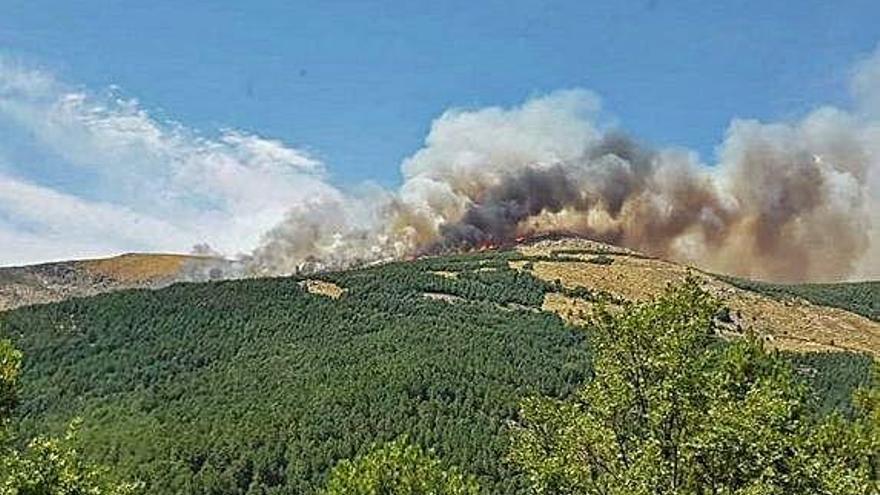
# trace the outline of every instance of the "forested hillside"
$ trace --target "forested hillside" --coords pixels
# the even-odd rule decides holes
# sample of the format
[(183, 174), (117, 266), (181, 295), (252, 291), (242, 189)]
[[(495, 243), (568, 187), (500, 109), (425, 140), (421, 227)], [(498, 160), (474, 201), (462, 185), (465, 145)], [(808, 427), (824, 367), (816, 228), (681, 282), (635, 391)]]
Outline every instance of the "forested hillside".
[[(156, 291), (133, 290), (15, 310), (0, 316), (0, 336), (12, 339), (25, 355), (16, 428), (24, 434), (47, 431), (61, 432), (74, 416), (84, 418), (79, 443), (90, 458), (112, 467), (125, 478), (145, 481), (146, 493), (313, 493), (324, 485), (328, 473), (339, 460), (366, 454), (373, 444), (404, 436), (475, 479), (491, 494), (525, 493), (524, 479), (506, 461), (508, 422), (517, 418), (521, 400), (532, 396), (567, 397), (590, 378), (589, 331), (565, 324), (557, 315), (539, 310), (547, 294), (563, 288), (508, 266), (520, 253), (491, 253), (424, 259), (320, 276), (335, 288), (331, 298), (295, 277), (176, 285)], [(815, 410), (848, 409), (852, 388), (867, 381), (870, 358), (849, 354), (796, 356), (798, 375), (815, 387)]]
[[(532, 394), (565, 395), (587, 377), (589, 361), (582, 331), (566, 328), (556, 316), (528, 309), (540, 304), (545, 286), (529, 276), (504, 269), (451, 280), (431, 273), (437, 263), (399, 264), (331, 276), (347, 292), (338, 300), (305, 292), (295, 278), (177, 285), (160, 291), (130, 291), (15, 311), (4, 318), (3, 333), (12, 337), (26, 356), (22, 383), (21, 428), (43, 430), (46, 423), (58, 430), (73, 416), (83, 416), (82, 445), (98, 460), (118, 467), (127, 476), (147, 480), (152, 493), (242, 493), (259, 488), (283, 487), (288, 493), (310, 492), (322, 485), (324, 473), (339, 459), (351, 457), (378, 440), (389, 440), (407, 432), (414, 441), (435, 447), (446, 460), (480, 476), (497, 493), (517, 492), (518, 484), (502, 464), (504, 421), (515, 414), (520, 397)], [(455, 294), (471, 302), (453, 304), (424, 297), (426, 292)]]

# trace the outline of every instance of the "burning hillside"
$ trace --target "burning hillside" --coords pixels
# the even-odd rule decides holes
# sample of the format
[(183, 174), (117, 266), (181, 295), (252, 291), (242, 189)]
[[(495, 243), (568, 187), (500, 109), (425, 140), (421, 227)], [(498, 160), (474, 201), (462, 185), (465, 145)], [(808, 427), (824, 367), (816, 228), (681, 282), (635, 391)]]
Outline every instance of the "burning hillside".
[(322, 267), (343, 267), (367, 261), (404, 258), (421, 254), (494, 247), (553, 233), (573, 234), (726, 273), (782, 281), (827, 281), (874, 273), (880, 254), (872, 242), (878, 177), (880, 126), (868, 117), (831, 108), (818, 109), (802, 121), (789, 124), (766, 124), (755, 121), (734, 121), (713, 165), (701, 164), (694, 153), (679, 149), (653, 149), (618, 131), (603, 129), (597, 122), (595, 97), (583, 91), (567, 91), (532, 100), (517, 108), (448, 112), (435, 121), (424, 147), (403, 163), (404, 183), (396, 193), (376, 189), (360, 196), (326, 195), (294, 208), (283, 222), (267, 234), (263, 246), (256, 250), (250, 262), (255, 273), (290, 273), (309, 263)]
[(108, 204), (6, 173), (0, 174), (0, 216), (15, 219), (15, 235), (7, 240), (23, 259), (61, 259), (68, 252), (176, 251), (207, 240), (226, 256), (243, 252), (248, 273), (258, 276), (348, 267), (378, 261), (506, 244), (547, 234), (570, 233), (729, 274), (780, 281), (824, 281), (880, 277), (880, 250), (877, 246), (880, 175), (880, 49), (852, 72), (852, 104), (845, 108), (818, 106), (798, 119), (780, 122), (734, 119), (714, 152), (702, 157), (685, 147), (653, 146), (624, 131), (600, 110), (599, 98), (586, 90), (559, 91), (533, 98), (517, 106), (448, 110), (433, 121), (423, 146), (401, 162), (401, 186), (394, 191), (370, 184), (349, 191), (333, 184), (322, 162), (281, 142), (233, 130), (211, 137), (149, 115), (133, 99), (100, 97), (72, 89), (41, 72), (23, 70), (0, 59), (0, 118), (73, 166), (86, 170), (81, 188), (112, 191)]

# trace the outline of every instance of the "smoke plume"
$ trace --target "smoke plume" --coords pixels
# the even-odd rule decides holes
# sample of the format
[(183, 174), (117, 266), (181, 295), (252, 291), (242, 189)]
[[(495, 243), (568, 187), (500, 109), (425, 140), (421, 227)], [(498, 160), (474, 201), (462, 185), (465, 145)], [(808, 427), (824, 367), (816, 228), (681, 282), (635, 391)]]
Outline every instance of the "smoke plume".
[(293, 209), (282, 223), (270, 231), (249, 261), (256, 273), (281, 273), (343, 266), (428, 253), (510, 243), (520, 238), (544, 234), (571, 233), (694, 264), (715, 271), (778, 281), (821, 281), (880, 276), (877, 225), (880, 148), (880, 52), (862, 62), (853, 76), (854, 111), (822, 106), (796, 122), (766, 123), (753, 120), (733, 120), (718, 151), (716, 164), (705, 164), (687, 149), (655, 149), (601, 123), (598, 98), (586, 91), (562, 91), (529, 100), (519, 107), (448, 111), (434, 121), (424, 147), (403, 162), (404, 185), (394, 193), (375, 189), (362, 194), (325, 196)]

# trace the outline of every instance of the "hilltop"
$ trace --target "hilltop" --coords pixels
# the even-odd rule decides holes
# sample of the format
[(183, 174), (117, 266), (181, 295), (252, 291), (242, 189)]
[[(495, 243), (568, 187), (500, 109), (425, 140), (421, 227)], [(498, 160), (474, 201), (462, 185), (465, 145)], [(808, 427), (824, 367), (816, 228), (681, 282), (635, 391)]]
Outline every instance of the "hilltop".
[[(516, 418), (520, 401), (531, 396), (568, 397), (592, 376), (588, 328), (579, 326), (598, 303), (616, 306), (627, 300), (641, 300), (690, 274), (722, 299), (728, 310), (719, 316), (726, 339), (754, 329), (786, 354), (812, 392), (815, 411), (848, 410), (852, 389), (868, 380), (870, 357), (849, 351), (877, 352), (877, 322), (848, 311), (789, 296), (769, 296), (737, 287), (719, 277), (625, 250), (580, 239), (554, 239), (498, 250), (425, 258), (307, 276), (180, 283), (155, 290), (125, 290), (8, 311), (0, 315), (0, 337), (10, 337), (26, 356), (16, 428), (24, 433), (61, 432), (72, 417), (83, 417), (80, 449), (128, 478), (146, 481), (149, 493), (314, 493), (337, 461), (367, 452), (371, 445), (406, 435), (414, 442), (435, 449), (438, 456), (478, 477), (489, 493), (524, 493), (523, 480), (504, 461), (507, 425)], [(846, 352), (805, 352), (820, 349)]]
[(129, 253), (109, 258), (65, 261), (18, 267), (0, 267), (0, 311), (29, 305), (60, 301), (72, 297), (83, 297), (116, 290), (135, 288), (160, 288), (179, 281), (203, 281), (220, 278), (233, 262), (214, 257), (173, 254), (143, 253)]

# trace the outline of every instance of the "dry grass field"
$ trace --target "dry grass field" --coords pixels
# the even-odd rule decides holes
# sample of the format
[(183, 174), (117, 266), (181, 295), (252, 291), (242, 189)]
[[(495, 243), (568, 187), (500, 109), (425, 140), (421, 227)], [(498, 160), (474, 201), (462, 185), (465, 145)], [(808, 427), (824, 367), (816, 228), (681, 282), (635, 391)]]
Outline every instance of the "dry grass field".
[[(738, 332), (752, 331), (764, 337), (770, 346), (794, 351), (841, 350), (869, 353), (880, 358), (880, 323), (844, 310), (814, 304), (802, 299), (793, 298), (781, 300), (738, 288), (713, 275), (676, 263), (648, 257), (623, 249), (581, 239), (550, 240), (518, 248), (527, 260), (510, 262), (514, 269), (526, 269), (539, 278), (550, 281), (560, 281), (565, 288), (584, 287), (601, 290), (631, 301), (643, 301), (662, 292), (668, 284), (683, 281), (688, 275), (700, 278), (708, 290), (718, 296), (729, 309), (734, 328)], [(548, 294), (543, 307), (573, 321), (580, 321), (588, 317), (592, 306), (588, 302), (558, 294)], [(599, 255), (612, 259), (609, 265), (589, 261)]]
[(331, 282), (315, 279), (309, 279), (301, 282), (300, 286), (310, 293), (325, 296), (334, 299), (338, 299), (345, 293), (345, 289)]
[(65, 261), (18, 267), (0, 268), (0, 311), (28, 305), (60, 301), (72, 297), (84, 297), (115, 290), (134, 288), (159, 288), (178, 281), (202, 281), (221, 277), (224, 270), (231, 269), (235, 263), (222, 259), (190, 255), (131, 253), (109, 258)]
[(200, 257), (174, 254), (148, 254), (130, 253), (110, 258), (90, 260), (86, 260), (78, 263), (92, 275), (106, 277), (123, 282), (141, 282), (167, 278), (175, 278), (189, 261), (201, 259)]

